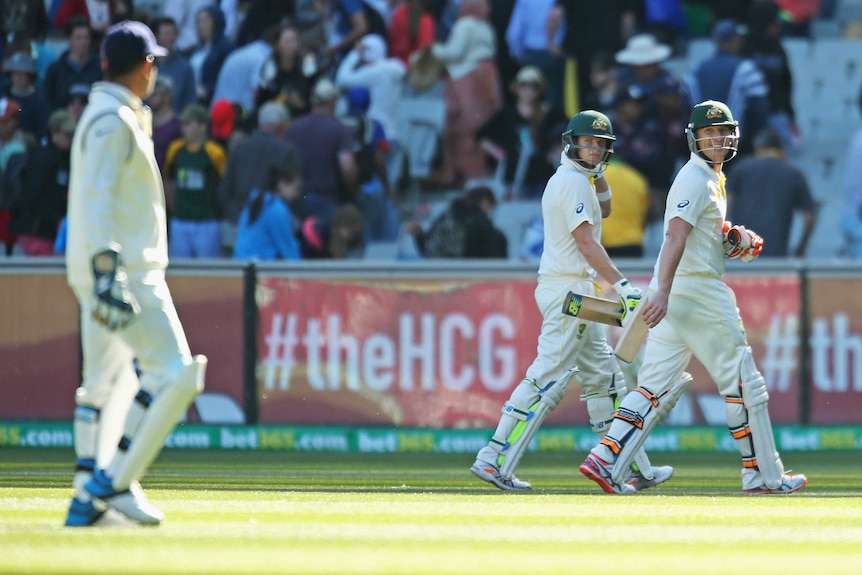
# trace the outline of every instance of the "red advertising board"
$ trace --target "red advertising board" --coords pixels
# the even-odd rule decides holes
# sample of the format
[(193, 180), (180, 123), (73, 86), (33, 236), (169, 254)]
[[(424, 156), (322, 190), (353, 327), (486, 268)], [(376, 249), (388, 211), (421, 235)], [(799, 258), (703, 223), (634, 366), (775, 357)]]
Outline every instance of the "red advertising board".
[[(258, 377), (261, 422), (275, 423), (385, 424), (412, 427), (467, 427), (495, 425), (501, 407), (534, 358), (541, 319), (533, 298), (536, 281), (521, 279), (484, 280), (336, 281), (267, 278), (262, 278), (259, 288), (260, 327)], [(728, 280), (736, 293), (750, 342), (770, 390), (772, 415), (775, 422), (797, 422), (799, 417), (798, 352), (799, 282), (795, 275), (768, 277), (741, 277)], [(696, 378), (677, 423), (722, 423), (725, 405), (702, 366), (694, 360), (689, 369)], [(549, 424), (588, 424), (586, 410), (572, 392), (549, 419)], [(648, 278), (637, 278), (642, 286)]]

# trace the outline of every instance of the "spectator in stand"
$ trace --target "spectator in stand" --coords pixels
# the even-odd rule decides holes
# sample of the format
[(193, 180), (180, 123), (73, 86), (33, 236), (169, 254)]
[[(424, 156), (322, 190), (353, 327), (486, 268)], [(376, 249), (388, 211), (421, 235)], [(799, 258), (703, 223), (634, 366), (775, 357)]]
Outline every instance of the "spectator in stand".
[(554, 168), (546, 162), (547, 151), (551, 145), (547, 135), (551, 127), (566, 121), (565, 115), (546, 100), (546, 86), (544, 77), (538, 67), (528, 66), (519, 70), (512, 88), (516, 101), (507, 104), (493, 116), (475, 133), (482, 149), (498, 162), (503, 162), (505, 166), (504, 181), (510, 189), (510, 194), (520, 198), (533, 199), (541, 197), (546, 181), (554, 172)]
[[(685, 131), (691, 106), (681, 84), (661, 63), (671, 55), (671, 47), (657, 42), (653, 36), (644, 34), (631, 37), (628, 41), (625, 49), (617, 53), (616, 58), (620, 65), (618, 83), (622, 89), (630, 88), (637, 89), (644, 97), (645, 111), (646, 116), (657, 123), (665, 141), (661, 144), (680, 165), (689, 157), (690, 153), (685, 135)], [(664, 187), (670, 186), (670, 175), (668, 180), (660, 184)], [(638, 170), (644, 172), (641, 166), (635, 165)], [(659, 214), (665, 212), (662, 204)]]
[(620, 88), (614, 107), (613, 125), (616, 137), (614, 144), (614, 154), (644, 176), (648, 180), (650, 206), (647, 220), (646, 255), (651, 256), (657, 255), (655, 251), (660, 246), (663, 233), (663, 217), (667, 195), (675, 167), (676, 155), (666, 144), (666, 136), (662, 127), (656, 118), (650, 117), (647, 112), (647, 100), (636, 85), (632, 85), (627, 88)]
[[(563, 110), (563, 60), (557, 55), (552, 54), (547, 32), (547, 22), (556, 0), (517, 0), (506, 33), (506, 39), (511, 56), (523, 67), (533, 66), (539, 69), (545, 79), (548, 102), (556, 109)], [(553, 44), (557, 45), (563, 39), (560, 33)]]
[(183, 137), (182, 125), (172, 106), (173, 92), (173, 84), (171, 78), (158, 75), (152, 94), (146, 99), (152, 113), (153, 123), (153, 132), (152, 136), (154, 148), (154, 154), (161, 173), (165, 173), (165, 161), (168, 149), (173, 142)]
[(25, 33), (29, 39), (41, 42), (47, 35), (49, 31), (49, 21), (44, 0), (0, 0), (0, 59), (4, 59), (13, 51), (7, 49), (7, 43), (17, 33)]
[(412, 55), (432, 45), (435, 37), (435, 23), (433, 18), (425, 9), (425, 0), (404, 0), (397, 5), (392, 15), (389, 25), (389, 41), (391, 57), (399, 59), (405, 66), (409, 66)]
[(590, 88), (585, 98), (584, 108), (600, 111), (612, 118), (616, 98), (619, 92), (618, 66), (613, 56), (607, 52), (596, 52), (590, 64)]
[(301, 177), (297, 171), (285, 166), (272, 167), (268, 175), (266, 186), (253, 190), (249, 199), (240, 216), (234, 253), (234, 259), (249, 260), (298, 260), (302, 258), (297, 237), (300, 231), (300, 224), (294, 213), (301, 194)]
[[(648, 181), (641, 173), (614, 154), (611, 157), (604, 175), (613, 193), (613, 208), (611, 214), (602, 221), (602, 232), (601, 243), (612, 260), (619, 258), (641, 258), (644, 254), (645, 229), (650, 208), (650, 194)], [(614, 121), (615, 133), (617, 126), (616, 121)]]
[(493, 225), (490, 215), (496, 206), (496, 199), (492, 190), (484, 185), (469, 189), (464, 195), (452, 201), (449, 206), (431, 225), (427, 232), (423, 232), (421, 225), (415, 222), (408, 223), (405, 229), (414, 236), (418, 248), (423, 257), (431, 259), (442, 258), (457, 258), (461, 259), (480, 258), (508, 258), (508, 246), (506, 236)]
[(321, 216), (326, 220), (342, 203), (357, 203), (357, 167), (353, 152), (352, 136), (349, 129), (333, 116), (339, 91), (330, 80), (323, 78), (315, 86), (311, 96), (312, 112), (292, 121), (284, 137), (295, 146), (299, 156), (303, 179), (303, 195), (300, 215), (303, 219), (313, 215)]
[(360, 191), (358, 203), (363, 213), (366, 231), (366, 239), (371, 240), (391, 241), (397, 238), (399, 224), (394, 195), (389, 180), (386, 161), (389, 145), (384, 128), (381, 123), (367, 115), (371, 101), (371, 94), (367, 88), (357, 87), (347, 91), (345, 95), (347, 102), (347, 115), (340, 117), (341, 121), (351, 130)]
[(819, 16), (821, 0), (776, 0), (782, 11), (787, 22), (784, 28), (784, 35), (787, 37), (795, 37), (806, 38), (810, 37), (810, 29), (811, 23)]
[(340, 205), (330, 216), (312, 216), (303, 221), (300, 237), (300, 246), (303, 259), (356, 259), (362, 257), (364, 242), (364, 222), (362, 214), (358, 207), (352, 204)]
[[(803, 257), (816, 222), (816, 206), (804, 173), (786, 161), (780, 137), (774, 130), (766, 128), (754, 137), (754, 155), (739, 160), (734, 169), (728, 173), (726, 185), (728, 200), (727, 221), (753, 229), (765, 240), (761, 257)], [(801, 214), (803, 224), (799, 242), (792, 250), (789, 244), (790, 232), (795, 214)]]
[(284, 105), (273, 101), (265, 104), (257, 111), (257, 127), (250, 136), (239, 143), (230, 151), (224, 176), (219, 187), (219, 201), (223, 209), (223, 220), (221, 225), (223, 245), (232, 253), (237, 231), (237, 225), (241, 212), (248, 201), (252, 190), (267, 190), (267, 177), (275, 167), (284, 167), (295, 173), (301, 173), (299, 157), (294, 146), (282, 138), (288, 124), (288, 115)]
[(398, 162), (403, 159), (400, 153), (401, 149), (398, 132), (398, 115), (403, 82), (407, 69), (399, 59), (386, 57), (386, 42), (377, 34), (368, 34), (359, 40), (355, 49), (348, 53), (340, 65), (336, 75), (336, 86), (341, 89), (366, 88), (370, 94), (370, 106), (367, 113), (368, 117), (382, 125), (389, 148), (387, 158), (390, 165), (389, 173), (394, 177), (398, 176)]
[(10, 230), (17, 235), (19, 245), (26, 256), (47, 256), (54, 255), (54, 246), (60, 224), (66, 213), (69, 178), (70, 152), (72, 139), (76, 125), (75, 119), (65, 110), (57, 110), (50, 116), (48, 124), (50, 140), (31, 151), (27, 159), (21, 196), (12, 212)]
[(753, 61), (742, 56), (743, 37), (749, 29), (733, 20), (725, 19), (717, 22), (712, 31), (712, 38), (716, 46), (716, 53), (696, 66), (688, 77), (687, 86), (691, 102), (695, 103), (710, 100), (725, 102), (739, 122), (740, 137), (739, 156), (750, 153), (753, 138), (744, 136), (757, 134), (768, 125), (770, 115), (768, 87), (762, 72)]
[(24, 167), (26, 163), (28, 151), (27, 139), (19, 127), (18, 120), (21, 114), (21, 106), (13, 99), (2, 97), (0, 101), (0, 243), (4, 244), (6, 257), (11, 255), (17, 239), (9, 229), (9, 224), (11, 217), (11, 210), (22, 193)]
[(329, 37), (330, 45), (324, 50), (324, 56), (328, 58), (336, 58), (352, 48), (357, 40), (369, 32), (370, 28), (363, 0), (328, 0), (330, 13), (334, 15), (334, 37)]
[(197, 92), (195, 74), (188, 60), (176, 48), (178, 33), (177, 23), (171, 17), (163, 17), (155, 20), (152, 24), (153, 31), (159, 44), (168, 50), (168, 55), (158, 58), (159, 77), (170, 78), (172, 85), (172, 99), (171, 104), (174, 112), (179, 113), (187, 106), (196, 102)]
[[(559, 0), (550, 13), (547, 26), (549, 49), (553, 55), (566, 58), (564, 80), (565, 113), (570, 117), (585, 108), (582, 104), (588, 96), (590, 83), (590, 63), (597, 51), (609, 51), (613, 53), (620, 49), (625, 41), (637, 28), (642, 3), (636, 0), (609, 0), (598, 2), (591, 0)], [(561, 25), (566, 29), (561, 43), (557, 40)]]
[(79, 17), (88, 21), (93, 33), (93, 45), (100, 45), (104, 34), (108, 27), (113, 22), (114, 14), (114, 3), (110, 0), (63, 0), (54, 18), (54, 26), (59, 30), (66, 30), (69, 21), (74, 17)]
[(65, 105), (72, 86), (78, 84), (90, 85), (102, 79), (102, 73), (98, 54), (93, 50), (92, 41), (92, 32), (88, 21), (80, 17), (74, 17), (69, 20), (66, 30), (69, 48), (55, 61), (48, 68), (43, 85), (43, 92), (52, 108), (57, 109)]
[(24, 52), (29, 54), (33, 57), (35, 66), (37, 71), (37, 86), (42, 86), (49, 67), (57, 58), (57, 55), (52, 48), (47, 45), (43, 39), (34, 39), (25, 29), (14, 33), (9, 40), (5, 51), (8, 55), (17, 52)]
[(42, 92), (36, 85), (37, 73), (32, 57), (28, 54), (21, 52), (16, 52), (9, 57), (4, 64), (3, 71), (9, 75), (10, 83), (6, 95), (14, 99), (20, 107), (21, 112), (18, 118), (19, 126), (22, 131), (34, 139), (34, 143), (38, 142), (47, 134), (47, 122), (51, 112), (51, 107)]
[(293, 119), (310, 111), (311, 88), (322, 71), (315, 69), (312, 74), (307, 74), (304, 65), (305, 54), (300, 43), (298, 30), (291, 24), (281, 26), (271, 54), (261, 67), (255, 98), (255, 108), (260, 107), (263, 103), (274, 100), (286, 105)]
[(166, 202), (172, 213), (168, 248), (171, 257), (190, 258), (214, 258), (221, 256), (221, 244), (219, 224), (220, 208), (216, 191), (224, 171), (226, 160), (224, 148), (206, 137), (209, 117), (206, 109), (200, 105), (194, 104), (187, 107), (181, 115), (183, 138), (173, 142), (169, 148), (165, 162), (165, 190)]
[[(845, 163), (844, 190), (845, 205), (842, 215), (842, 229), (846, 244), (847, 255), (855, 260), (862, 260), (862, 129), (858, 129), (852, 139), (848, 149)], [(860, 92), (859, 105), (862, 113), (862, 92)]]
[(90, 84), (75, 84), (70, 87), (65, 100), (64, 109), (71, 114), (76, 122), (79, 120), (89, 100), (90, 88)]
[(237, 106), (224, 98), (213, 103), (209, 112), (210, 122), (209, 132), (211, 137), (226, 150), (230, 149), (231, 145), (231, 141), (237, 124), (237, 119), (238, 115)]
[(792, 150), (798, 145), (800, 136), (792, 101), (793, 87), (792, 73), (789, 64), (788, 56), (781, 41), (783, 23), (778, 5), (770, 0), (762, 0), (752, 6), (750, 18), (750, 33), (744, 37), (743, 55), (752, 60), (763, 73), (768, 87), (770, 116), (768, 125), (777, 132), (782, 140), (783, 147), (788, 150)]
[(226, 99), (241, 106), (244, 110), (251, 111), (256, 109), (255, 97), (264, 64), (273, 52), (274, 39), (278, 30), (275, 26), (271, 26), (262, 37), (240, 47), (231, 52), (226, 59), (219, 74), (212, 101)]
[(198, 102), (206, 107), (210, 104), (217, 79), (222, 66), (229, 53), (233, 50), (233, 44), (224, 34), (225, 23), (223, 14), (218, 6), (206, 6), (198, 11), (196, 18), (196, 28), (199, 41), (189, 56), (189, 60), (195, 75), (196, 92)]
[(287, 2), (283, 0), (256, 0), (250, 3), (247, 11), (237, 31), (237, 46), (243, 46), (261, 38), (267, 30), (286, 21), (294, 19), (295, 5), (294, 1)]
[(443, 140), (444, 164), (444, 184), (459, 185), (468, 179), (485, 176), (487, 172), (484, 154), (475, 140), (475, 133), (502, 105), (503, 101), (498, 73), (495, 63), (496, 46), (494, 31), (488, 22), (489, 5), (487, 0), (463, 0), (458, 17), (445, 44), (435, 43), (431, 49), (432, 54), (445, 63), (448, 74), (445, 90), (446, 110), (446, 123)]
[(213, 0), (172, 0), (164, 2), (163, 15), (176, 23), (177, 33), (174, 49), (184, 54), (192, 53), (198, 43), (198, 38), (196, 18), (199, 11), (204, 8), (214, 5)]

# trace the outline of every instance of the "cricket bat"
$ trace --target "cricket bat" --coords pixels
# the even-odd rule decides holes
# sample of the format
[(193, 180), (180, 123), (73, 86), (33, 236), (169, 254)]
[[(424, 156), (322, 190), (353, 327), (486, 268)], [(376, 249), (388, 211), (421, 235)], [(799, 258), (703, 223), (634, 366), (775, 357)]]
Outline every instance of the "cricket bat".
[(570, 291), (565, 298), (562, 313), (569, 316), (576, 317), (587, 321), (591, 321), (619, 327), (623, 325), (621, 321), (623, 310), (621, 302), (587, 295), (578, 294)]
[(627, 314), (624, 322), (622, 322), (623, 330), (618, 340), (614, 350), (616, 357), (620, 360), (627, 363), (631, 363), (639, 351), (648, 332), (649, 328), (643, 317), (647, 301), (647, 297), (645, 294), (636, 306), (634, 311)]

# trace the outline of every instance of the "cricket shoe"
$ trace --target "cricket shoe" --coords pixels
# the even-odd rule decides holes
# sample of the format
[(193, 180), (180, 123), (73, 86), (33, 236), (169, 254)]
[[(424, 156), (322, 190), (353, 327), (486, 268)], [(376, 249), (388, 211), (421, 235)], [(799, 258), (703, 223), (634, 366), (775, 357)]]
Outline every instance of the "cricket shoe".
[(66, 520), (64, 525), (68, 527), (81, 527), (93, 525), (104, 513), (106, 509), (102, 504), (98, 508), (96, 503), (92, 500), (86, 502), (74, 497), (71, 501)]
[(498, 466), (482, 461), (477, 459), (469, 470), (479, 478), (487, 482), (504, 491), (526, 491), (532, 488), (529, 482), (523, 481), (514, 476), (508, 479), (503, 477)]
[(634, 494), (636, 491), (635, 487), (627, 483), (618, 484), (613, 481), (611, 474), (612, 466), (595, 455), (590, 453), (579, 468), (579, 471), (589, 479), (595, 482), (607, 493), (626, 494)]
[(110, 478), (106, 476), (103, 470), (98, 470), (94, 474), (92, 479), (84, 485), (84, 489), (93, 497), (100, 500), (129, 519), (144, 525), (158, 525), (164, 518), (164, 514), (149, 502), (137, 482), (133, 482), (129, 489), (118, 491), (113, 488)]
[(672, 466), (654, 466), (651, 467), (653, 478), (648, 480), (640, 471), (633, 471), (626, 482), (634, 488), (636, 492), (656, 486), (670, 479), (675, 471)]
[(799, 491), (807, 485), (807, 480), (806, 476), (801, 474), (793, 475), (783, 474), (780, 486), (774, 489), (770, 489), (764, 485), (751, 489), (743, 489), (743, 493), (755, 495), (782, 494), (789, 494)]

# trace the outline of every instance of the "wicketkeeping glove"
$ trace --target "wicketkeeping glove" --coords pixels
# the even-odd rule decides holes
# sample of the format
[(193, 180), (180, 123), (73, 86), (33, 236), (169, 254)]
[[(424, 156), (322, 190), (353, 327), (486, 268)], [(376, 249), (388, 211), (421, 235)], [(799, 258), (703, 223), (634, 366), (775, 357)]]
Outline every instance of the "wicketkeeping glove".
[(121, 254), (113, 246), (105, 250), (97, 253), (92, 257), (92, 265), (95, 283), (94, 288), (95, 303), (92, 313), (92, 318), (112, 331), (124, 328), (140, 313), (140, 307), (133, 294), (129, 291), (127, 275), (123, 266)]
[(643, 296), (642, 290), (630, 284), (625, 278), (612, 285), (620, 298), (621, 304), (623, 308), (623, 313), (621, 317), (621, 322), (629, 311), (633, 311)]

